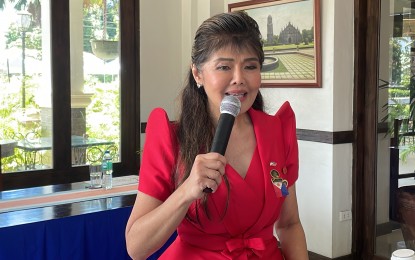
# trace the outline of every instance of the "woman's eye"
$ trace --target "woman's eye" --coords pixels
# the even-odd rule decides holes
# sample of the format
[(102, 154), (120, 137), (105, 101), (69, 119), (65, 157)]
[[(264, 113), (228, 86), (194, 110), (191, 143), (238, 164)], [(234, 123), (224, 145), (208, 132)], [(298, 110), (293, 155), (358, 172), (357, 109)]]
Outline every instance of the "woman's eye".
[(258, 66), (256, 65), (250, 65), (246, 66), (246, 69), (250, 70), (254, 70), (258, 68)]
[(230, 69), (229, 66), (224, 65), (222, 66), (218, 66), (217, 69), (220, 70), (229, 70)]

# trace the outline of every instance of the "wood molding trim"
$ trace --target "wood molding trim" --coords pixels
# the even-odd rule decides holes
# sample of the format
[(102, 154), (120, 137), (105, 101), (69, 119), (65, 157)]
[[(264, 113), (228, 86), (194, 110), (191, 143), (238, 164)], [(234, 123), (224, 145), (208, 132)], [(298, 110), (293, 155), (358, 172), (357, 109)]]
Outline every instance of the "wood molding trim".
[(298, 140), (315, 142), (331, 144), (338, 144), (353, 143), (354, 139), (354, 136), (353, 131), (344, 131), (332, 132), (322, 131), (303, 129), (297, 129), (297, 136)]

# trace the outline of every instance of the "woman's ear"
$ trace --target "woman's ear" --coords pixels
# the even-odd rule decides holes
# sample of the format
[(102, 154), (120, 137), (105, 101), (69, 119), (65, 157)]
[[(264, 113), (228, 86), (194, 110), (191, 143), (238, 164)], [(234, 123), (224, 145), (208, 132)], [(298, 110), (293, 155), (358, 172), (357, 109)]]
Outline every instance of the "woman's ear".
[(191, 67), (192, 73), (195, 80), (198, 84), (202, 84), (201, 79), (202, 79), (200, 73), (200, 72), (194, 63), (193, 65), (192, 63)]

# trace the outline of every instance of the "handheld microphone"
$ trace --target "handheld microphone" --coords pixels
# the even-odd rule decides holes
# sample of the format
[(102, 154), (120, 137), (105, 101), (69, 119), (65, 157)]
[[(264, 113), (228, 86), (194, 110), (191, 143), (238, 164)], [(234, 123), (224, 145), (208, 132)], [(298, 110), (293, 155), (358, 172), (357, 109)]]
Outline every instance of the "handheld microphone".
[[(220, 110), (220, 115), (215, 133), (213, 140), (212, 145), (210, 152), (216, 152), (224, 155), (226, 150), (232, 129), (234, 123), (235, 117), (239, 114), (241, 107), (241, 103), (239, 99), (232, 95), (228, 95), (223, 98), (221, 103)], [(203, 191), (210, 194), (213, 190), (207, 187)]]

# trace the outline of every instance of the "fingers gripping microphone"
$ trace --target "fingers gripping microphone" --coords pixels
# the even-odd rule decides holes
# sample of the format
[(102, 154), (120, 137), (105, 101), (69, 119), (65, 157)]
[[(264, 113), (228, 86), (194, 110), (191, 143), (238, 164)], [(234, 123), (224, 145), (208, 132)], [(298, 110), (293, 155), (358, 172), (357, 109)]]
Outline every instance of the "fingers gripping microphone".
[[(213, 140), (212, 145), (210, 152), (215, 152), (219, 153), (223, 156), (225, 154), (230, 135), (231, 133), (235, 118), (239, 114), (241, 107), (241, 103), (239, 99), (234, 96), (228, 95), (223, 98), (221, 103), (220, 110), (220, 116), (216, 130)], [(206, 187), (203, 191), (208, 193), (212, 192), (212, 189)]]

